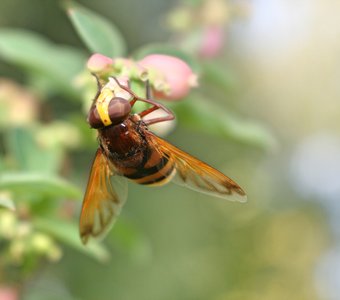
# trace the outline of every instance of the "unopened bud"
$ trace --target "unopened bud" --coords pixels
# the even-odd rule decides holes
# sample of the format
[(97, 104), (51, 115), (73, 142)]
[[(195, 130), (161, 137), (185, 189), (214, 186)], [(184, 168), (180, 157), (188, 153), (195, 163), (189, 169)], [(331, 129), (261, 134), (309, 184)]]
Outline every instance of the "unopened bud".
[(139, 61), (139, 64), (147, 69), (150, 69), (152, 74), (152, 70), (162, 75), (160, 79), (165, 81), (164, 85), (157, 84), (167, 89), (162, 90), (155, 88), (154, 94), (156, 98), (160, 98), (168, 100), (179, 100), (184, 97), (188, 94), (191, 88), (197, 85), (197, 76), (192, 70), (187, 63), (177, 57), (165, 55), (157, 54), (152, 54), (145, 57)]
[(95, 53), (97, 54), (93, 54), (89, 59), (87, 63), (87, 68), (92, 72), (97, 73), (109, 71), (111, 69), (112, 69), (113, 60), (112, 59), (101, 54)]

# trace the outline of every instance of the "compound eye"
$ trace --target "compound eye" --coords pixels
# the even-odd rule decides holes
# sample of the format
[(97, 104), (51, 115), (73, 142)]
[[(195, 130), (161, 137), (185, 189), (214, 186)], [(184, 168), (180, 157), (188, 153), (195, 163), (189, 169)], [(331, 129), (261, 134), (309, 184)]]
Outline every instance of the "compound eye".
[(88, 114), (87, 121), (92, 128), (98, 129), (104, 127), (104, 125), (102, 121), (96, 108), (96, 106), (92, 106)]
[(131, 107), (129, 101), (123, 98), (119, 97), (115, 97), (111, 99), (111, 100), (108, 107), (108, 112), (110, 119), (112, 122), (112, 124), (118, 124), (122, 122), (127, 118), (131, 111)]
[[(115, 125), (120, 123), (124, 121), (129, 115), (131, 111), (131, 107), (129, 101), (123, 98), (117, 97), (113, 97), (110, 101), (107, 108), (107, 118), (110, 118), (111, 124)], [(98, 111), (97, 107), (94, 104), (90, 109), (87, 120), (91, 127), (97, 129), (102, 128), (109, 125), (105, 125)]]

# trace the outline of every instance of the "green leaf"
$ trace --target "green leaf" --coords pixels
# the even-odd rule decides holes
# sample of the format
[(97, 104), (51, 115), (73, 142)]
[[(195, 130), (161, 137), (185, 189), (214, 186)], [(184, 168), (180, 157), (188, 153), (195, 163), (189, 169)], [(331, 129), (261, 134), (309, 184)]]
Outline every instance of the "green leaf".
[(253, 121), (242, 120), (225, 111), (210, 101), (201, 98), (197, 95), (186, 99), (183, 102), (172, 105), (172, 109), (175, 111), (180, 123), (192, 129), (222, 138), (230, 139), (267, 149), (273, 149), (276, 145), (276, 141), (272, 134), (263, 126)]
[(21, 193), (30, 195), (35, 193), (41, 196), (45, 196), (53, 198), (81, 199), (82, 193), (77, 187), (70, 183), (58, 177), (50, 175), (46, 176), (46, 174), (39, 173), (17, 172), (9, 172), (0, 174), (0, 190), (8, 190), (17, 193)]
[(141, 59), (146, 56), (152, 54), (160, 54), (174, 56), (179, 58), (186, 62), (191, 68), (195, 73), (200, 73), (201, 69), (201, 68), (197, 60), (196, 60), (190, 55), (185, 52), (180, 50), (177, 48), (167, 44), (153, 43), (154, 44), (149, 44), (138, 49), (133, 53), (133, 57), (138, 60)]
[(41, 145), (38, 144), (33, 134), (29, 129), (18, 127), (17, 128), (13, 127), (8, 129), (5, 136), (8, 153), (10, 153), (15, 162), (20, 170), (41, 172), (48, 173), (55, 173), (60, 166), (62, 158), (62, 152), (60, 147), (53, 147), (45, 148)]
[(123, 37), (119, 30), (108, 20), (86, 8), (68, 1), (66, 4), (67, 13), (73, 25), (85, 44), (92, 52), (96, 52), (111, 57), (118, 57), (123, 56), (126, 52), (126, 45)]
[(223, 93), (230, 93), (230, 91), (236, 88), (238, 84), (237, 80), (232, 72), (223, 64), (223, 67), (219, 64), (213, 61), (210, 61), (202, 64), (203, 68), (203, 73), (204, 78), (201, 78), (203, 79), (205, 84), (214, 86), (218, 89)]
[(102, 245), (95, 241), (91, 241), (88, 245), (84, 246), (81, 242), (79, 235), (78, 224), (65, 221), (55, 220), (51, 219), (37, 218), (33, 222), (37, 228), (50, 234), (60, 241), (76, 250), (88, 255), (102, 262), (105, 262), (109, 260), (110, 256), (109, 252)]
[(53, 85), (56, 90), (61, 88), (61, 92), (74, 93), (71, 83), (74, 78), (84, 67), (86, 60), (86, 56), (80, 50), (66, 46), (60, 46), (52, 43), (43, 37), (27, 30), (11, 29), (0, 29), (0, 58), (6, 61), (17, 65), (23, 68), (32, 75), (45, 79), (48, 78), (49, 82), (53, 82)]
[(115, 226), (114, 230), (112, 232), (109, 236), (110, 241), (114, 242), (115, 246), (119, 248), (123, 252), (129, 254), (131, 258), (139, 262), (144, 262), (150, 259), (152, 255), (151, 252), (151, 247), (149, 242), (139, 229), (130, 222), (126, 221), (121, 217), (119, 222)]

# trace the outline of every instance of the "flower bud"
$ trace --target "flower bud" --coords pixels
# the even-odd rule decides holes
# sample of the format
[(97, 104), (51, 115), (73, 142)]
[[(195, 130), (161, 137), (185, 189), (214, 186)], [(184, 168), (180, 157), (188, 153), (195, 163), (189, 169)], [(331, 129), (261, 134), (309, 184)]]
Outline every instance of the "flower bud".
[(138, 62), (142, 67), (146, 68), (150, 74), (156, 74), (156, 76), (151, 76), (155, 79), (151, 82), (154, 89), (154, 93), (155, 97), (170, 100), (179, 100), (187, 95), (192, 87), (197, 86), (197, 76), (191, 69), (187, 63), (176, 57), (158, 54), (150, 54)]
[(0, 286), (0, 299), (5, 300), (19, 300), (19, 292), (15, 287), (7, 286)]
[(43, 254), (47, 253), (52, 246), (53, 242), (51, 238), (47, 235), (42, 233), (34, 233), (31, 240), (31, 247), (38, 253), (43, 253)]
[(1, 111), (0, 126), (25, 126), (28, 124), (30, 124), (36, 120), (38, 115), (38, 104), (37, 97), (23, 87), (12, 81), (4, 79), (0, 79), (0, 103)]
[(48, 252), (47, 251), (47, 256), (50, 261), (55, 262), (59, 261), (62, 257), (63, 254), (61, 248), (55, 245), (54, 244)]
[(36, 140), (40, 146), (46, 148), (46, 149), (55, 148), (59, 147), (61, 145), (68, 148), (76, 148), (81, 142), (81, 138), (80, 133), (77, 127), (76, 127), (71, 124), (61, 121), (56, 121), (45, 126), (39, 129), (36, 135)]
[(203, 24), (210, 25), (222, 25), (226, 23), (229, 19), (230, 17), (230, 6), (226, 1), (222, 0), (210, 0), (204, 2), (201, 8), (201, 12), (200, 19)]
[(10, 239), (14, 237), (17, 226), (17, 221), (15, 216), (13, 212), (6, 210), (2, 210), (0, 216), (0, 234), (1, 238)]
[(201, 43), (199, 51), (201, 56), (206, 58), (210, 58), (214, 57), (219, 54), (219, 53), (222, 49), (224, 40), (224, 37), (223, 28), (219, 26), (212, 26), (205, 28), (203, 34)]
[(90, 71), (95, 73), (106, 72), (110, 70), (112, 68), (113, 60), (110, 58), (98, 53), (94, 53), (89, 59), (87, 63), (87, 67)]
[(11, 241), (9, 248), (9, 253), (10, 259), (14, 261), (16, 263), (21, 263), (25, 253), (27, 247), (25, 246), (25, 242), (21, 239), (16, 239)]

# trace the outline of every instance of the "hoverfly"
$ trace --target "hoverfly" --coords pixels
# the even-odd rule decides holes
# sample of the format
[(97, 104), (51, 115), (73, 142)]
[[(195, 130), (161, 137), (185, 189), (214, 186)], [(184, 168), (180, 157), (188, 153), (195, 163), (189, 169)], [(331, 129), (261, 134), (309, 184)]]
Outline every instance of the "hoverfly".
[[(181, 185), (212, 195), (234, 201), (246, 202), (246, 195), (239, 185), (217, 170), (172, 145), (149, 131), (148, 126), (152, 124), (174, 119), (173, 113), (163, 105), (151, 99), (149, 84), (146, 88), (147, 92), (146, 98), (139, 97), (127, 85), (123, 85), (116, 77), (110, 77), (108, 83), (102, 85), (96, 75), (98, 91), (90, 109), (87, 121), (91, 127), (98, 130), (99, 147), (96, 153), (90, 174), (84, 199), (80, 219), (80, 236), (85, 245), (90, 237), (96, 237), (105, 235), (118, 215), (127, 197), (127, 189), (126, 178), (140, 184), (154, 186), (163, 185), (172, 180)], [(137, 100), (150, 104), (150, 108), (138, 113), (133, 114), (131, 110)], [(163, 110), (167, 116), (148, 119), (143, 118), (157, 109)]]

